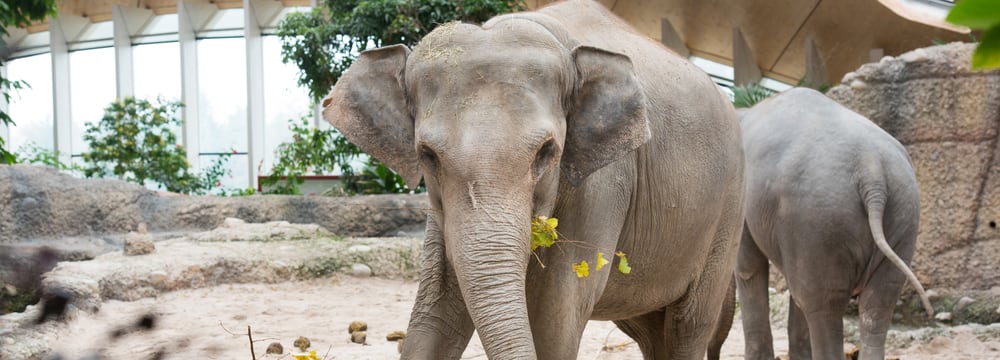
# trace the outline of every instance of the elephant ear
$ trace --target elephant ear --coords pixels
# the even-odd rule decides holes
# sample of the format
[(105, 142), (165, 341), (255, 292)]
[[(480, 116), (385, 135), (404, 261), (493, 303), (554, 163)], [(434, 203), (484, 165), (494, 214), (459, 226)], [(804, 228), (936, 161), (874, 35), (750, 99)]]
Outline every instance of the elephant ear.
[(566, 145), (562, 158), (561, 171), (572, 186), (578, 186), (589, 174), (632, 152), (651, 138), (647, 115), (645, 95), (633, 70), (633, 65), (627, 56), (588, 46), (578, 46), (573, 51), (572, 56), (578, 72), (578, 78), (567, 120), (567, 132)]
[(401, 44), (362, 52), (357, 59), (336, 83), (331, 92), (323, 101), (323, 117), (342, 133), (351, 142), (401, 175), (409, 188), (413, 189), (419, 184), (421, 176), (414, 144), (414, 122), (408, 111), (403, 82), (404, 69), (410, 50)]

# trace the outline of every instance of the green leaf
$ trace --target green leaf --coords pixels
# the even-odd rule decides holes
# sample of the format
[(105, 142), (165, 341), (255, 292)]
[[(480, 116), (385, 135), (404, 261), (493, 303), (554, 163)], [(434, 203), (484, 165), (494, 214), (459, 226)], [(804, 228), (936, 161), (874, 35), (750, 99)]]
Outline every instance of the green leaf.
[(620, 272), (627, 275), (631, 272), (631, 268), (628, 263), (627, 257), (626, 256), (623, 252), (619, 251), (615, 254), (619, 259), (619, 263), (618, 268)]
[(585, 260), (576, 264), (572, 264), (572, 267), (578, 278), (581, 278), (589, 276), (589, 264)]
[(558, 225), (558, 220), (555, 218), (550, 218), (543, 216), (537, 216), (532, 219), (531, 229), (532, 227), (531, 250), (535, 250), (539, 247), (551, 247), (559, 236), (555, 229)]
[(957, 2), (946, 17), (946, 21), (956, 24), (967, 26), (971, 28), (984, 29), (1000, 25), (1000, 3), (996, 0), (962, 0)]
[(980, 42), (972, 56), (972, 65), (973, 69), (984, 70), (1000, 68), (1000, 24), (989, 29), (984, 33)]

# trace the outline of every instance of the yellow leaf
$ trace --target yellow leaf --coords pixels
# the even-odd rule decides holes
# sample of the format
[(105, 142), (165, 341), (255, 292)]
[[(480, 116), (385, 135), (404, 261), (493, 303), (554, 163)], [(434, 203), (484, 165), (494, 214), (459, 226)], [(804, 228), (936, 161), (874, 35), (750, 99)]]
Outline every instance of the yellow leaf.
[(609, 261), (604, 258), (604, 254), (601, 252), (597, 252), (597, 257), (596, 270), (600, 270), (603, 267), (609, 263)]
[(626, 256), (623, 252), (619, 251), (614, 254), (619, 258), (619, 262), (618, 267), (619, 271), (624, 274), (629, 274), (631, 270), (631, 268), (628, 263), (627, 257)]
[(584, 260), (577, 264), (573, 264), (572, 266), (574, 271), (578, 277), (579, 278), (581, 278), (589, 276), (589, 264)]

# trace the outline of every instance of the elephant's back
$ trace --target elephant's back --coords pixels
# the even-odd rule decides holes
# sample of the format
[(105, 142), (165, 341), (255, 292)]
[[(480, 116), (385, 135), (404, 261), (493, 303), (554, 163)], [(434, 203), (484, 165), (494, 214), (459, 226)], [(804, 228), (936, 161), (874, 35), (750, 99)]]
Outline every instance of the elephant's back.
[[(648, 299), (662, 308), (664, 299), (676, 299), (684, 295), (692, 283), (707, 273), (721, 270), (724, 260), (710, 258), (717, 249), (728, 249), (737, 242), (742, 223), (744, 159), (739, 127), (735, 112), (727, 98), (703, 71), (658, 43), (635, 31), (598, 3), (590, 1), (571, 1), (543, 8), (539, 11), (558, 20), (577, 43), (620, 53), (629, 57), (646, 97), (651, 139), (629, 156), (592, 175), (613, 183), (620, 182), (615, 178), (625, 175), (631, 187), (627, 220), (621, 232), (619, 249), (629, 254), (629, 260), (642, 273), (627, 276), (612, 272), (603, 298), (595, 310), (595, 315), (613, 317), (618, 304), (614, 299)], [(651, 297), (654, 290), (662, 293)], [(719, 268), (705, 267), (711, 263)]]
[[(802, 242), (824, 242), (832, 247), (828, 252), (851, 251), (850, 258), (863, 259), (871, 255), (868, 246), (872, 241), (864, 199), (867, 189), (877, 188), (887, 193), (886, 224), (887, 235), (915, 233), (915, 225), (911, 230), (907, 223), (919, 216), (919, 198), (912, 167), (905, 149), (893, 138), (865, 118), (812, 90), (794, 89), (760, 103), (748, 111), (742, 119), (744, 147), (747, 159), (747, 223), (755, 240), (776, 264), (795, 251), (788, 249)], [(844, 242), (857, 242), (858, 246), (842, 246)], [(781, 238), (802, 238), (793, 242)]]

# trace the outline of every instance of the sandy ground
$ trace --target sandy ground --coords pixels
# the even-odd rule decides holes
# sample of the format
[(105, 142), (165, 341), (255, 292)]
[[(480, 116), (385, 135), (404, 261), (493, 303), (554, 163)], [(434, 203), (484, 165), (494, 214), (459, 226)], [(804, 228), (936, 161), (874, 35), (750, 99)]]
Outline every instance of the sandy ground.
[[(133, 302), (110, 301), (104, 304), (99, 313), (78, 315), (51, 345), (69, 359), (81, 359), (93, 354), (102, 354), (104, 359), (146, 359), (159, 352), (165, 355), (162, 359), (251, 359), (247, 334), (247, 326), (251, 327), (258, 359), (292, 359), (288, 354), (296, 337), (306, 336), (321, 359), (398, 359), (397, 343), (386, 341), (385, 336), (394, 330), (405, 330), (417, 287), (415, 282), (341, 276), (310, 281), (276, 284), (240, 284), (178, 291)], [(971, 329), (964, 332), (960, 329), (945, 336), (933, 337), (924, 342), (916, 341), (906, 349), (891, 349), (889, 356), (907, 359), (1000, 359), (1000, 338), (978, 339)], [(639, 348), (609, 322), (592, 321), (585, 330), (578, 359), (642, 359)], [(723, 351), (725, 359), (742, 359), (742, 331), (738, 318)], [(109, 335), (117, 329), (128, 327), (146, 314), (155, 314), (155, 328), (146, 331), (134, 330), (115, 340)], [(348, 324), (357, 319), (368, 323), (367, 345), (349, 343)], [(485, 353), (475, 336), (462, 359), (486, 359)], [(775, 329), (776, 354), (787, 352), (787, 339), (784, 329)], [(285, 347), (285, 356), (263, 355), (265, 348), (275, 340)]]

